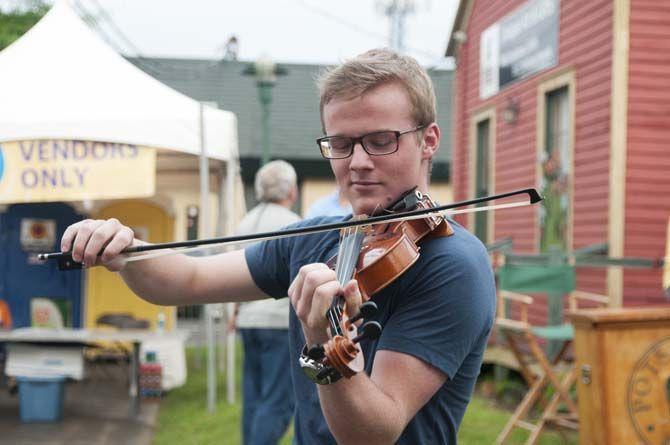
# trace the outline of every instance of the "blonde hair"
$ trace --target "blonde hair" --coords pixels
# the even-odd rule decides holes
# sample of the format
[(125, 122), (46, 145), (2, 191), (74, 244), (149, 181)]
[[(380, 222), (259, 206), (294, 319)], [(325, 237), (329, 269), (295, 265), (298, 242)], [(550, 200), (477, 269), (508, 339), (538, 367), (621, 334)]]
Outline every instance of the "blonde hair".
[(257, 171), (255, 178), (255, 187), (256, 199), (261, 202), (279, 202), (289, 197), (291, 192), (297, 185), (297, 176), (295, 170), (288, 162), (281, 160), (275, 160), (266, 164)]
[(414, 58), (399, 54), (387, 48), (370, 50), (351, 59), (340, 65), (327, 70), (320, 74), (317, 80), (317, 84), (320, 95), (320, 112), (323, 133), (326, 133), (323, 115), (325, 105), (335, 98), (353, 99), (381, 85), (393, 82), (399, 82), (407, 92), (412, 105), (411, 116), (416, 125), (428, 125), (436, 120), (436, 99), (432, 82), (426, 71)]

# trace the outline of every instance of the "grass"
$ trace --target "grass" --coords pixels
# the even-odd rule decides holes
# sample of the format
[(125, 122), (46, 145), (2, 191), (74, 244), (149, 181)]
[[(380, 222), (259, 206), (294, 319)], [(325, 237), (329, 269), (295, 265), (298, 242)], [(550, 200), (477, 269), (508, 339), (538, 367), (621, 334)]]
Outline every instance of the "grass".
[[(161, 402), (158, 421), (153, 441), (153, 445), (197, 445), (213, 443), (232, 444), (241, 444), (241, 433), (240, 429), (241, 409), (240, 397), (241, 371), (239, 365), (236, 371), (236, 403), (230, 406), (226, 401), (226, 386), (225, 377), (222, 373), (217, 376), (217, 401), (215, 413), (209, 413), (207, 409), (207, 383), (206, 360), (204, 349), (195, 349), (187, 348), (188, 378), (185, 385), (169, 392)], [(291, 445), (291, 436), (290, 429), (280, 445)], [(241, 350), (238, 346), (236, 364), (241, 365)]]
[[(202, 350), (188, 349), (187, 353), (188, 367), (188, 380), (184, 386), (171, 391), (161, 402), (158, 422), (154, 438), (153, 445), (197, 445), (211, 443), (239, 444), (241, 442), (240, 427), (241, 405), (239, 401), (240, 395), (240, 370), (237, 371), (237, 403), (230, 405), (226, 404), (225, 383), (224, 376), (218, 375), (218, 400), (215, 413), (209, 413), (206, 408), (206, 377), (205, 356)], [(481, 397), (474, 397), (468, 409), (460, 429), (459, 445), (491, 445), (512, 413), (496, 406), (495, 402)], [(574, 434), (564, 437), (555, 432), (544, 433), (539, 442), (540, 445), (577, 444), (577, 438)], [(516, 431), (506, 443), (511, 445), (522, 444), (528, 434), (522, 431)], [(292, 436), (290, 428), (280, 445), (290, 445)], [(238, 349), (238, 365), (242, 355)]]
[[(473, 397), (460, 428), (459, 445), (489, 445), (494, 443), (495, 439), (511, 415), (511, 412), (497, 407), (494, 402), (480, 397)], [(576, 434), (572, 433), (565, 436), (553, 431), (543, 434), (537, 444), (544, 445), (574, 445), (578, 443)], [(527, 432), (517, 429), (505, 443), (509, 445), (523, 444), (528, 436)]]

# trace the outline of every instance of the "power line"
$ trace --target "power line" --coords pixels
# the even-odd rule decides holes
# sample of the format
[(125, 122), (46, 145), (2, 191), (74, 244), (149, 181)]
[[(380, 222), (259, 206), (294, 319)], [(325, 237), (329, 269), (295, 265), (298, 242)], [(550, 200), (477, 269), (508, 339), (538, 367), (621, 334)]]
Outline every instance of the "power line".
[[(387, 42), (389, 38), (388, 36), (383, 34), (374, 32), (340, 17), (322, 8), (310, 4), (303, 0), (298, 0), (298, 3), (312, 12), (347, 27), (352, 30), (357, 32), (360, 34)], [(430, 58), (434, 60), (441, 58), (436, 54), (416, 48), (408, 46), (406, 46), (404, 51)]]
[[(98, 0), (91, 0), (97, 10), (97, 14), (92, 14), (77, 0), (76, 1), (78, 7), (84, 14), (84, 19), (95, 27), (117, 52), (128, 55), (126, 51), (121, 50), (97, 22), (97, 17), (101, 17), (117, 37), (122, 40), (126, 47), (132, 51), (135, 62), (145, 71), (155, 76), (167, 72), (172, 73), (179, 72), (180, 78), (187, 80), (196, 80), (201, 78), (213, 68), (218, 67), (222, 61), (216, 59), (213, 61), (207, 61), (195, 68), (191, 63), (188, 68), (178, 64), (173, 64), (168, 61), (151, 58), (146, 57), (140, 49), (117, 24), (113, 18), (101, 4)], [(92, 17), (94, 20), (86, 20), (86, 16)]]

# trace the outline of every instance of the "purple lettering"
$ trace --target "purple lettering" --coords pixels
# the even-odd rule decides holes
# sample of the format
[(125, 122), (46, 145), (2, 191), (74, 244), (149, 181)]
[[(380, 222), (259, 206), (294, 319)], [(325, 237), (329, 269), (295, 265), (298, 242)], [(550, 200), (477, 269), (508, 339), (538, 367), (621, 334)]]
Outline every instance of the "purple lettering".
[(38, 176), (36, 171), (32, 169), (27, 169), (22, 172), (21, 178), (23, 186), (28, 189), (35, 188), (38, 182)]
[(52, 187), (56, 187), (58, 184), (58, 177), (57, 170), (55, 169), (43, 169), (42, 172), (42, 186), (43, 188), (47, 187), (47, 182), (50, 182)]
[(113, 143), (109, 145), (111, 149), (110, 152), (110, 159), (116, 159), (117, 157), (122, 158), (124, 157), (123, 152), (123, 147), (121, 144)]
[(53, 152), (52, 156), (54, 161), (63, 160), (67, 160), (69, 157), (69, 149), (68, 151), (69, 142), (64, 140), (60, 141), (54, 139), (53, 143)]
[(93, 142), (92, 145), (92, 155), (94, 159), (104, 159), (107, 155), (108, 148), (107, 144), (98, 142)]
[(38, 144), (39, 161), (43, 162), (47, 162), (50, 160), (48, 154), (48, 141), (40, 140)]
[(88, 169), (86, 168), (78, 169), (80, 168), (76, 167), (74, 169), (75, 174), (79, 180), (79, 184), (78, 185), (82, 187), (84, 186), (85, 175), (86, 175)]
[(129, 156), (127, 157), (132, 158), (137, 157), (139, 150), (137, 146), (135, 145), (129, 144), (131, 145), (127, 145)]
[(32, 154), (34, 150), (34, 141), (30, 141), (29, 146), (28, 148), (26, 142), (20, 140), (19, 144), (20, 150), (24, 161), (28, 161), (32, 158)]
[(81, 160), (86, 158), (88, 150), (85, 141), (76, 140), (72, 142), (72, 150), (73, 158), (77, 160)]
[(65, 169), (60, 169), (59, 173), (61, 186), (64, 188), (72, 188), (72, 183), (68, 182), (66, 173)]

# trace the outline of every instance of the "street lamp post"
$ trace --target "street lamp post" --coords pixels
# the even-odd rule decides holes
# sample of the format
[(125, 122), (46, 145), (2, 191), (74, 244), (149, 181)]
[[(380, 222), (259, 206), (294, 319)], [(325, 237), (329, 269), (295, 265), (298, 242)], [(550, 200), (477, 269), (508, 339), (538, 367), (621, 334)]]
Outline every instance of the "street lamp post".
[(272, 102), (272, 90), (276, 82), (277, 75), (283, 75), (287, 73), (286, 69), (277, 65), (267, 56), (262, 56), (257, 60), (246, 68), (243, 73), (246, 75), (251, 75), (255, 76), (258, 90), (258, 96), (262, 111), (261, 123), (262, 133), (262, 143), (261, 166), (270, 161), (270, 135), (271, 131), (270, 124), (270, 106)]

